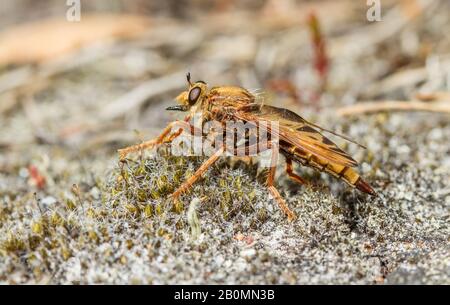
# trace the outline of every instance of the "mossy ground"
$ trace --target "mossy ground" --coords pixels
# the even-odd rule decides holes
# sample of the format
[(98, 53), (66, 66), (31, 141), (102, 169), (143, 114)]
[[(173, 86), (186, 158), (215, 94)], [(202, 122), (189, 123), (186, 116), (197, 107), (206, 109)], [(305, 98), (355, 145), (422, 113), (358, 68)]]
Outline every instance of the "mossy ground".
[[(366, 175), (380, 193), (378, 198), (367, 197), (329, 179), (320, 180), (320, 176), (312, 175), (313, 187), (298, 187), (282, 175), (278, 180), (281, 191), (299, 218), (290, 223), (270, 197), (262, 182), (264, 175), (256, 165), (224, 159), (212, 167), (198, 184), (174, 206), (166, 197), (199, 167), (203, 157), (173, 157), (163, 147), (156, 152), (132, 157), (123, 162), (105, 161), (117, 164), (102, 177), (83, 166), (88, 160), (80, 161), (80, 168), (72, 168), (81, 180), (74, 186), (66, 182), (66, 191), (56, 197), (31, 192), (25, 178), (16, 177), (22, 185), (22, 193), (8, 193), (7, 183), (13, 178), (2, 175), (2, 197), (0, 251), (2, 257), (0, 280), (11, 283), (197, 283), (394, 283), (448, 283), (448, 195), (439, 193), (449, 175), (438, 166), (424, 168), (417, 164), (402, 162), (394, 170), (374, 151), (373, 164), (380, 164), (377, 170), (365, 163)], [(200, 231), (195, 234), (187, 210), (193, 201)], [(58, 180), (65, 176), (52, 165), (47, 174)], [(403, 138), (406, 146), (416, 140), (430, 137), (413, 136)], [(449, 135), (445, 133), (433, 140), (439, 146)]]

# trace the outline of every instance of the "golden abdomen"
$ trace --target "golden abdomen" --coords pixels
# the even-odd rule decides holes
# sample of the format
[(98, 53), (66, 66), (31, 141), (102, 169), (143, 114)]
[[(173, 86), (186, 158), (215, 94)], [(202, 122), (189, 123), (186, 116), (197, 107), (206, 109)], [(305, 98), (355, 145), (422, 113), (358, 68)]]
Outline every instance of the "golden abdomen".
[(371, 187), (365, 182), (355, 170), (349, 167), (333, 163), (331, 163), (327, 160), (323, 158), (313, 155), (297, 147), (282, 147), (282, 151), (285, 156), (293, 160), (298, 162), (303, 165), (311, 167), (317, 170), (325, 172), (335, 177), (344, 181), (352, 187), (355, 187), (364, 192), (374, 195), (375, 193)]

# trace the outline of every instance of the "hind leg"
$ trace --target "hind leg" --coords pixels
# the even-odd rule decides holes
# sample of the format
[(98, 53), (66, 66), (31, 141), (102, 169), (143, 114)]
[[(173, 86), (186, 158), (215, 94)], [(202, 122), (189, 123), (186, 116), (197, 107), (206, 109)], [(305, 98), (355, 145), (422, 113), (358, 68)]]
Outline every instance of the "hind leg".
[(286, 172), (291, 179), (300, 184), (304, 185), (309, 183), (301, 177), (293, 172), (293, 166), (292, 159), (288, 158), (286, 158)]
[[(290, 210), (286, 202), (276, 188), (274, 182), (276, 172), (276, 168), (278, 157), (278, 145), (272, 142), (268, 142), (266, 149), (260, 149), (257, 145), (253, 146), (245, 146), (245, 154), (248, 155), (252, 149), (256, 149), (256, 153), (264, 152), (265, 150), (272, 149), (272, 154), (271, 165), (266, 182), (266, 185), (269, 191), (274, 198), (277, 203), (282, 211), (287, 215), (289, 221), (293, 221), (296, 217), (295, 213)], [(236, 155), (237, 151), (237, 147), (236, 149), (228, 150)]]
[(294, 212), (290, 210), (286, 202), (278, 191), (274, 185), (274, 181), (276, 172), (276, 166), (278, 154), (277, 148), (274, 144), (273, 146), (275, 149), (272, 154), (271, 166), (269, 172), (266, 182), (267, 187), (269, 191), (272, 195), (278, 204), (280, 208), (287, 216), (289, 221), (295, 220), (296, 216)]

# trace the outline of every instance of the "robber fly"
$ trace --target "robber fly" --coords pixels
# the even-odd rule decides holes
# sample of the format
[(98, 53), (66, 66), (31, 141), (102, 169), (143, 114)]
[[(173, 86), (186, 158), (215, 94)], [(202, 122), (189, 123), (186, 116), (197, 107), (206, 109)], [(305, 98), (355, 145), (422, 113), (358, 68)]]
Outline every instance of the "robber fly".
[[(302, 178), (293, 172), (293, 162), (327, 173), (343, 181), (362, 192), (372, 195), (377, 195), (370, 185), (362, 179), (354, 169), (358, 164), (354, 159), (321, 133), (325, 131), (341, 137), (353, 143), (359, 144), (346, 137), (325, 129), (307, 121), (292, 111), (263, 104), (252, 94), (244, 88), (231, 86), (222, 86), (209, 89), (204, 81), (191, 82), (190, 74), (187, 73), (188, 90), (183, 92), (176, 98), (178, 105), (166, 108), (167, 110), (187, 112), (188, 114), (183, 121), (175, 121), (170, 123), (157, 138), (119, 150), (120, 158), (125, 158), (129, 153), (149, 149), (162, 144), (171, 142), (187, 129), (193, 135), (196, 127), (188, 123), (192, 117), (200, 112), (204, 121), (215, 120), (220, 122), (227, 121), (235, 121), (252, 122), (256, 125), (276, 121), (278, 127), (276, 131), (270, 130), (277, 135), (277, 150), (286, 158), (286, 172), (290, 178), (301, 184), (308, 183)], [(228, 151), (222, 146), (217, 149), (199, 168), (196, 172), (179, 187), (171, 196), (173, 200), (178, 200), (179, 196), (190, 189), (206, 170)], [(271, 164), (266, 182), (267, 188), (280, 207), (290, 220), (295, 219), (295, 214), (290, 210), (274, 184), (276, 165)]]

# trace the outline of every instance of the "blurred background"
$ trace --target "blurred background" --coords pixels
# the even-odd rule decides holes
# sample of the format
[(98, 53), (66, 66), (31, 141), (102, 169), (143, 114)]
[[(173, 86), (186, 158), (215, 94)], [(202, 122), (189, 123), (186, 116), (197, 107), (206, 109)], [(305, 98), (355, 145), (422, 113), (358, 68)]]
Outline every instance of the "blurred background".
[[(363, 100), (396, 100), (405, 101), (429, 94), (448, 90), (449, 82), (450, 49), (448, 1), (430, 0), (393, 1), (382, 0), (379, 7), (382, 21), (368, 21), (369, 8), (364, 1), (321, 1), (265, 0), (243, 1), (224, 0), (200, 1), (81, 1), (80, 22), (68, 22), (67, 15), (72, 6), (62, 1), (2, 1), (0, 13), (0, 148), (2, 152), (1, 167), (6, 167), (5, 152), (26, 150), (29, 154), (35, 145), (55, 144), (64, 148), (108, 154), (121, 145), (136, 142), (140, 136), (148, 139), (176, 115), (162, 111), (186, 85), (184, 76), (189, 70), (195, 79), (201, 79), (212, 85), (238, 85), (253, 90), (264, 90), (271, 102), (304, 114), (308, 119), (328, 122), (330, 114), (337, 123), (336, 109)], [(140, 135), (133, 133), (134, 129), (139, 130)]]

